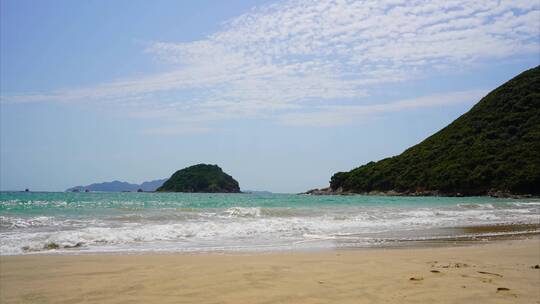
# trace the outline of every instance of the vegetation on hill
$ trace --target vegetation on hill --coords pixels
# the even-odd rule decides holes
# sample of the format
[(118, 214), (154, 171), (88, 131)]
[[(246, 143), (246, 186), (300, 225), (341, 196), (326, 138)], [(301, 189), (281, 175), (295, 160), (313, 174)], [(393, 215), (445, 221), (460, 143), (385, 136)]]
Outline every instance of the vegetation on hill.
[(362, 193), (376, 191), (394, 191), (402, 193), (424, 193), (431, 191), (448, 195), (483, 195), (496, 192), (540, 195), (540, 66), (524, 72), (491, 92), (477, 103), (470, 111), (460, 117), (443, 129), (399, 155), (361, 166), (348, 172), (339, 172), (332, 176), (329, 186), (333, 192), (345, 192)]
[(221, 168), (217, 165), (199, 164), (185, 168), (176, 172), (159, 188), (155, 191), (162, 192), (197, 192), (220, 193), (240, 193), (239, 183), (229, 175), (223, 172)]

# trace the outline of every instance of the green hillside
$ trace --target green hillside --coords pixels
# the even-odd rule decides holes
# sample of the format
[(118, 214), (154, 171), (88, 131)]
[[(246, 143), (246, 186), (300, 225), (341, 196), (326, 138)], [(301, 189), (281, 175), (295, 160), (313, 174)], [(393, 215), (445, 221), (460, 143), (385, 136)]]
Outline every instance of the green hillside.
[(239, 183), (229, 175), (223, 172), (221, 168), (217, 165), (199, 164), (185, 168), (176, 172), (160, 187), (155, 191), (162, 192), (197, 192), (220, 193), (240, 193)]
[(394, 191), (402, 193), (424, 193), (428, 191), (434, 191), (444, 195), (484, 195), (494, 191), (515, 194), (540, 194), (540, 66), (524, 72), (491, 92), (483, 98), (468, 112), (443, 129), (399, 155), (361, 166), (348, 172), (340, 172), (333, 175), (330, 182), (330, 189), (335, 192), (345, 192), (362, 193), (374, 191)]

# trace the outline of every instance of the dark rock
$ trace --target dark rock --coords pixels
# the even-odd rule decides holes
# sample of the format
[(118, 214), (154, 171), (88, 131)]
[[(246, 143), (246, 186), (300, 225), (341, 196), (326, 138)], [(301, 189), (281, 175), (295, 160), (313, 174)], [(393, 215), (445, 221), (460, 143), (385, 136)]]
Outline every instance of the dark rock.
[(60, 247), (59, 245), (53, 242), (49, 243), (47, 243), (44, 247), (44, 249), (51, 250), (55, 249), (59, 249)]

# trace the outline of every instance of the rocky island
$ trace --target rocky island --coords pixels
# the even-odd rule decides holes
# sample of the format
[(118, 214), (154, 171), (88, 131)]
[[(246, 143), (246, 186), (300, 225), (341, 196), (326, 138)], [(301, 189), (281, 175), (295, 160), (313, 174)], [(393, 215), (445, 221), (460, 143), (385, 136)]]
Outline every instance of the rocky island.
[(476, 195), (507, 196), (540, 196), (540, 66), (522, 73), (491, 92), (477, 103), (472, 109), (438, 132), (399, 155), (363, 165), (348, 172), (339, 172), (333, 175), (328, 188), (310, 190), (306, 194), (371, 194), (394, 195), (438, 195), (449, 196)]
[(177, 171), (160, 187), (155, 191), (160, 192), (187, 192), (210, 193), (240, 193), (240, 188), (238, 183), (234, 178), (227, 174), (217, 165), (203, 164), (198, 164)]

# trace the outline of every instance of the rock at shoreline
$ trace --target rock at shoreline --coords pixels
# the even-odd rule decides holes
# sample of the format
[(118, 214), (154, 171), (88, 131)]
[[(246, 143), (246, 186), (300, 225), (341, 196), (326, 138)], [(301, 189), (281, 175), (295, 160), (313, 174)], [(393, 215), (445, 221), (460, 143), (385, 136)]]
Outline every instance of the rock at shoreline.
[[(441, 193), (438, 191), (428, 191), (408, 192), (410, 191), (398, 192), (393, 190), (385, 191), (356, 192), (350, 191), (345, 191), (341, 188), (335, 191), (328, 187), (326, 188), (316, 189), (312, 189), (306, 192), (299, 194), (314, 195), (357, 195), (380, 196), (434, 196), (457, 197), (463, 197), (464, 195), (460, 193)], [(507, 198), (518, 199), (531, 198), (536, 197), (531, 195), (522, 195), (512, 194), (507, 192), (493, 191), (489, 191), (486, 196), (497, 198)]]

